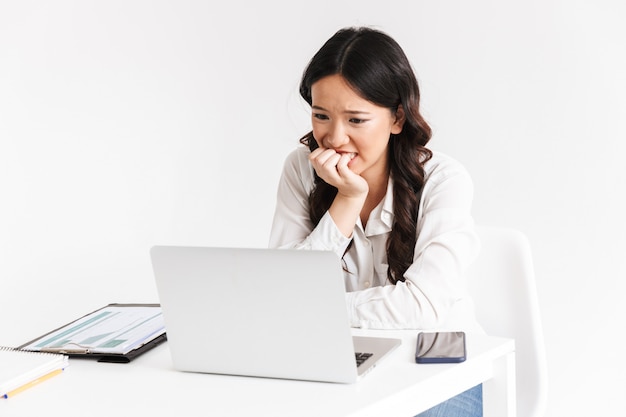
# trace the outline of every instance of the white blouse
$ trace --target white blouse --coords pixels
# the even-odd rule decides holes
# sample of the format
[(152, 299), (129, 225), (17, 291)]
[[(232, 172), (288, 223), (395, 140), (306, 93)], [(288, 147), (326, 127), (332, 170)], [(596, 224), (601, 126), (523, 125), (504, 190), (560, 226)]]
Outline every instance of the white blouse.
[[(372, 211), (364, 229), (359, 218), (351, 238), (347, 238), (340, 232), (327, 211), (315, 228), (309, 218), (308, 197), (314, 186), (314, 171), (308, 159), (309, 151), (304, 145), (294, 150), (286, 159), (278, 188), (276, 205), (269, 245), (274, 248), (289, 248), (333, 251), (342, 259), (348, 272), (344, 273), (347, 306), (352, 327), (392, 329), (443, 329), (473, 331), (482, 331), (476, 322), (465, 276), (465, 270), (478, 254), (480, 246), (470, 211), (473, 195), (473, 184), (468, 173), (459, 162), (438, 152), (425, 164), (426, 178), (420, 203), (417, 228), (418, 234), (412, 264), (404, 275), (406, 280), (393, 285), (387, 279), (386, 243), (393, 223), (393, 182), (390, 178), (385, 197)], [(352, 247), (344, 253), (352, 239)]]

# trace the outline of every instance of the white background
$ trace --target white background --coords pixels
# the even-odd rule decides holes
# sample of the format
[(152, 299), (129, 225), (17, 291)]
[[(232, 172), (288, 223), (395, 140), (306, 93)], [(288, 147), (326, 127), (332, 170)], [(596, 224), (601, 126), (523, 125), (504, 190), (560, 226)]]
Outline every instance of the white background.
[(548, 416), (596, 415), (599, 410), (614, 409), (626, 388), (622, 349), (617, 342), (624, 325), (626, 278), (625, 166), (622, 155), (626, 150), (626, 13), (622, 0), (449, 1), (401, 0), (237, 1), (18, 1), (0, 0), (0, 318), (0, 345), (17, 344), (110, 302), (157, 302), (147, 250), (154, 244), (266, 246), (270, 227), (276, 186), (284, 158), (308, 128), (308, 111), (296, 92), (300, 76), (311, 55), (340, 27), (363, 24), (378, 27), (396, 38), (412, 61), (422, 87), (424, 113), (435, 130), (432, 146), (457, 158), (471, 171), (476, 187), (474, 214), (478, 223), (519, 228), (528, 235), (533, 246), (548, 353), (550, 384)]

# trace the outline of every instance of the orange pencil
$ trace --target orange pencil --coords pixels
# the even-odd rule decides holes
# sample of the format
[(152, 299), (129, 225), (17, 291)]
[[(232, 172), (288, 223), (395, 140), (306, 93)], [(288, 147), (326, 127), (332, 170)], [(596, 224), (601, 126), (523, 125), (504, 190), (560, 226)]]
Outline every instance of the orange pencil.
[(48, 379), (52, 377), (61, 373), (64, 369), (57, 369), (36, 379), (21, 386), (5, 394), (4, 397), (7, 398), (11, 397)]

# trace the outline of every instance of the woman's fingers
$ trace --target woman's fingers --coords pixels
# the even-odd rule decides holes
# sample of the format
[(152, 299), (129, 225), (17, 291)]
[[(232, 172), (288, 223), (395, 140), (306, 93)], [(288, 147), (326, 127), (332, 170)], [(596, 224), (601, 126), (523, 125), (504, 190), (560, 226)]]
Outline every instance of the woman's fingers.
[(311, 153), (310, 159), (317, 174), (328, 183), (336, 187), (341, 194), (348, 195), (352, 195), (366, 193), (368, 189), (367, 183), (361, 176), (354, 173), (348, 166), (351, 159), (350, 154), (340, 154), (331, 149), (325, 149), (319, 148)]

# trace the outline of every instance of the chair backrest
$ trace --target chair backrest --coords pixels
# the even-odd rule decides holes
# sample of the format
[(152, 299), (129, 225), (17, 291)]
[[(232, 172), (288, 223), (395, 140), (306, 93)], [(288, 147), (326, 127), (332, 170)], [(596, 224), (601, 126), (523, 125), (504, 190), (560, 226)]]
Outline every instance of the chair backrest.
[(475, 301), (477, 319), (489, 335), (514, 338), (516, 345), (516, 373), (517, 413), (518, 417), (542, 417), (545, 412), (547, 396), (547, 371), (544, 341), (537, 295), (533, 262), (529, 241), (523, 233), (513, 229), (478, 226), (477, 231), (482, 243), (481, 255), (470, 268), (468, 278), (471, 293)]

